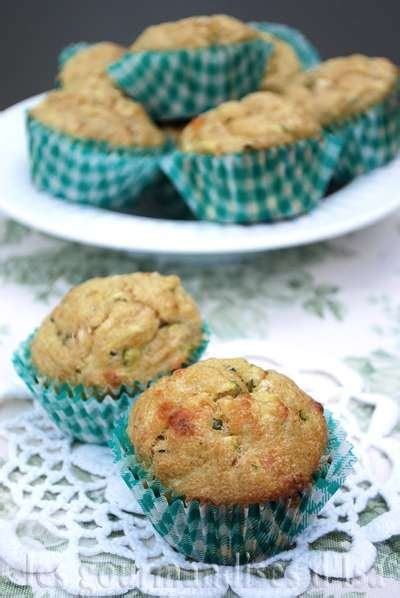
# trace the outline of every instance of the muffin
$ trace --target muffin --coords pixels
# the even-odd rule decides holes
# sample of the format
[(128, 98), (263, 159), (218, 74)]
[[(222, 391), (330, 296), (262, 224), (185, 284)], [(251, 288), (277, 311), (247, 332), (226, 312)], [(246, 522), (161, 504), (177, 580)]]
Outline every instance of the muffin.
[(287, 86), (294, 76), (300, 72), (301, 68), (300, 60), (292, 46), (274, 35), (266, 32), (261, 32), (260, 35), (267, 41), (273, 45), (273, 50), (268, 62), (264, 77), (260, 86), (261, 90), (279, 91)]
[(190, 118), (227, 100), (239, 98), (259, 88), (272, 47), (255, 29), (230, 16), (224, 15), (191, 17), (170, 23), (164, 23), (150, 27), (140, 34), (130, 47), (127, 53), (108, 67), (107, 71), (117, 86), (143, 104), (155, 120), (172, 120)]
[(320, 122), (324, 126), (343, 121), (359, 114), (380, 103), (394, 90), (398, 77), (398, 68), (386, 58), (371, 58), (357, 54), (352, 56), (335, 58), (325, 61), (312, 70), (301, 73), (290, 83), (288, 93), (307, 106), (312, 112), (316, 113)]
[[(271, 555), (287, 546), (323, 506), (315, 503), (324, 495), (323, 504), (330, 498), (324, 492), (332, 483), (337, 490), (337, 465), (341, 458), (333, 449), (333, 426), (321, 405), (306, 394), (290, 379), (272, 370), (265, 371), (243, 359), (208, 359), (161, 379), (143, 393), (134, 406), (127, 421), (117, 429), (113, 444), (117, 461), (121, 461), (124, 478), (132, 488), (157, 531), (179, 551), (197, 560), (222, 564), (233, 564)], [(160, 496), (155, 507), (152, 496)]]
[(386, 163), (396, 155), (400, 148), (400, 119), (399, 72), (397, 66), (384, 58), (370, 58), (359, 54), (350, 56), (335, 58), (322, 63), (314, 69), (298, 75), (286, 89), (285, 93), (318, 117), (321, 124), (329, 130), (342, 135), (344, 141), (342, 153), (337, 170), (337, 178), (343, 182), (350, 180), (354, 177)]
[(197, 305), (181, 286), (178, 276), (163, 276), (157, 273), (136, 273), (89, 280), (69, 291), (18, 354), (15, 361), (18, 372), (61, 429), (84, 441), (108, 441), (113, 420), (156, 378), (196, 360), (206, 346), (206, 335)]
[(63, 89), (51, 92), (35, 107), (30, 111), (27, 122), (32, 180), (38, 188), (69, 201), (110, 208), (124, 207), (131, 204), (143, 188), (157, 176), (159, 156), (165, 151), (166, 138), (159, 128), (152, 122), (141, 105), (127, 98), (107, 80), (95, 76), (87, 78), (83, 83), (78, 81)]
[(60, 70), (58, 76), (58, 80), (63, 87), (67, 87), (78, 82), (84, 82), (87, 77), (92, 77), (107, 78), (106, 69), (109, 65), (117, 60), (126, 52), (126, 48), (118, 44), (110, 42), (101, 42), (81, 48), (80, 44), (75, 45), (78, 51), (74, 53), (70, 47), (66, 49), (61, 53), (60, 60)]
[(339, 141), (332, 136), (323, 134), (320, 125), (314, 115), (288, 97), (271, 92), (257, 92), (237, 101), (226, 102), (194, 119), (182, 131), (179, 150), (161, 159), (161, 167), (178, 189), (190, 208), (198, 218), (223, 222), (243, 222), (270, 221), (296, 216), (313, 208), (322, 196), (331, 176), (339, 150)]

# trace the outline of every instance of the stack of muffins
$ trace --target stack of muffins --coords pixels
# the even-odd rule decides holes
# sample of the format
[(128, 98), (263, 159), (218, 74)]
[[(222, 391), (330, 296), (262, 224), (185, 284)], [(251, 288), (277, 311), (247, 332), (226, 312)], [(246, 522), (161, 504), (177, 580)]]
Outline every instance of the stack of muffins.
[(128, 49), (110, 42), (72, 45), (60, 54), (58, 79), (59, 87), (29, 112), (27, 121), (32, 179), (36, 186), (66, 200), (111, 208), (130, 207), (145, 189), (168, 179), (196, 218), (221, 222), (247, 222), (270, 221), (294, 217), (311, 210), (323, 197), (330, 182), (347, 183), (357, 176), (389, 162), (400, 150), (399, 70), (390, 60), (356, 55), (320, 62), (313, 47), (300, 33), (286, 27), (265, 23), (246, 24), (228, 15), (203, 16), (151, 26), (140, 34)]
[(262, 559), (287, 548), (312, 521), (345, 480), (354, 460), (346, 435), (329, 413), (285, 376), (272, 370), (265, 371), (243, 359), (209, 359), (200, 361), (208, 340), (207, 327), (194, 300), (183, 288), (178, 277), (139, 272), (89, 280), (69, 292), (14, 355), (14, 364), (19, 375), (60, 430), (80, 442), (110, 444), (123, 478), (158, 533), (181, 554), (199, 561), (230, 565)]

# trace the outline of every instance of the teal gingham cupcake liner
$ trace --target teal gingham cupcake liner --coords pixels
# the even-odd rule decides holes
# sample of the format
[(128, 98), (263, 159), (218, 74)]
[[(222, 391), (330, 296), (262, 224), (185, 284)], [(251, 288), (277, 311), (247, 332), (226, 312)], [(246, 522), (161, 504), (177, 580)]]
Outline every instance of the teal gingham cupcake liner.
[(319, 139), (306, 139), (288, 145), (262, 150), (216, 156), (175, 151), (165, 156), (160, 162), (160, 166), (181, 194), (191, 210), (199, 219), (227, 223), (242, 223), (264, 221), (273, 221), (297, 216), (314, 208), (323, 196), (335, 169), (341, 146), (341, 139), (333, 135), (325, 134)]
[(111, 209), (115, 209), (132, 205), (140, 192), (159, 174), (159, 159), (168, 146), (157, 149), (145, 150), (131, 148), (114, 148), (105, 142), (78, 139), (49, 128), (28, 114), (27, 121), (31, 178), (36, 188), (73, 203), (84, 204)]
[[(123, 386), (114, 392), (104, 396), (95, 388), (87, 388), (82, 385), (73, 387), (65, 383), (58, 384), (40, 375), (33, 364), (30, 350), (33, 334), (16, 350), (13, 356), (13, 364), (16, 371), (33, 395), (39, 402), (59, 429), (67, 435), (85, 443), (106, 444), (110, 441), (115, 424), (125, 415), (140, 395), (154, 380), (146, 384), (135, 382), (130, 386)], [(204, 323), (202, 341), (189, 357), (185, 367), (198, 361), (202, 356), (208, 344), (209, 336), (208, 326)]]
[(267, 60), (272, 50), (272, 45), (260, 38), (236, 44), (217, 45), (199, 49), (181, 49), (161, 52), (157, 51), (129, 52), (108, 67), (107, 72), (117, 86), (128, 95), (143, 104), (149, 114), (156, 120), (162, 121), (189, 118), (230, 99), (238, 99), (251, 92), (258, 90), (264, 74)]
[(294, 498), (245, 506), (240, 505), (220, 506), (201, 504), (195, 500), (186, 502), (184, 498), (174, 495), (140, 465), (136, 457), (134, 449), (127, 435), (127, 417), (116, 426), (111, 444), (116, 462), (120, 465), (122, 477), (135, 496), (156, 531), (177, 551), (194, 560), (222, 565), (242, 564), (266, 558), (289, 548), (297, 536), (312, 523), (328, 501), (343, 484), (355, 461), (351, 445), (346, 439), (346, 433), (330, 413), (325, 412), (329, 432), (328, 443), (319, 470), (314, 476), (312, 485)]
[(336, 135), (341, 136), (343, 141), (343, 147), (337, 165), (334, 178), (339, 183), (346, 183), (358, 176), (371, 171), (391, 161), (400, 151), (400, 78), (391, 94), (382, 102), (362, 113), (342, 123), (329, 126), (327, 129)]
[(300, 31), (282, 24), (266, 22), (253, 22), (249, 24), (256, 29), (274, 35), (291, 46), (297, 54), (303, 69), (308, 69), (313, 67), (320, 63), (320, 56), (317, 50), (313, 45)]

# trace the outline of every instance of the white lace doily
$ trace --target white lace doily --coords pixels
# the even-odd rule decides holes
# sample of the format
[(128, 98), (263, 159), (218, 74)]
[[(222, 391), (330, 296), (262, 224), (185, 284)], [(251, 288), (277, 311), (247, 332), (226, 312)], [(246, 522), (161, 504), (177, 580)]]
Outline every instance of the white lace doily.
[[(355, 448), (359, 461), (345, 485), (328, 504), (315, 523), (300, 536), (294, 548), (260, 563), (237, 567), (222, 567), (188, 562), (156, 535), (119, 477), (108, 449), (92, 445), (73, 444), (58, 431), (39, 408), (33, 407), (20, 416), (2, 424), (0, 430), (1, 441), (6, 443), (7, 458), (0, 469), (0, 565), (4, 573), (17, 584), (31, 586), (37, 596), (44, 595), (54, 588), (79, 596), (119, 596), (135, 588), (149, 595), (186, 597), (201, 594), (202, 598), (224, 596), (229, 588), (243, 598), (297, 596), (308, 589), (313, 574), (330, 578), (349, 579), (367, 574), (377, 557), (374, 544), (400, 533), (400, 442), (390, 435), (398, 420), (397, 404), (388, 397), (363, 392), (361, 380), (355, 373), (341, 366), (326, 365), (313, 358), (308, 365), (293, 365), (269, 358), (268, 346), (260, 342), (243, 341), (210, 346), (209, 352), (216, 356), (246, 355), (253, 362), (284, 371), (317, 399), (327, 405), (343, 423)], [(370, 509), (371, 501), (380, 501), (379, 514)]]

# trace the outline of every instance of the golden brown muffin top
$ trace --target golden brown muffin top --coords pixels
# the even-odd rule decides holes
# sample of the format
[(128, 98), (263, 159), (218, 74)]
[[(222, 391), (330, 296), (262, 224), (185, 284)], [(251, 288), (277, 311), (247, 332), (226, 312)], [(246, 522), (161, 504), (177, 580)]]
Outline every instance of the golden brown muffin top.
[(211, 110), (200, 115), (190, 122), (183, 130), (180, 141), (183, 152), (209, 153), (216, 155), (220, 154), (267, 148), (289, 143), (302, 139), (320, 136), (320, 127), (316, 119), (309, 112), (298, 106), (289, 98), (270, 92), (256, 92), (245, 97), (239, 101), (228, 101)]
[(356, 54), (350, 56), (331, 59), (324, 62), (313, 69), (299, 74), (287, 88), (286, 93), (296, 101), (305, 106), (311, 111), (316, 114), (323, 125), (342, 120), (357, 114), (382, 101), (391, 91), (394, 87), (399, 75), (398, 67), (386, 58), (370, 58), (363, 55)]
[(67, 86), (86, 79), (86, 78), (95, 76), (106, 77), (106, 69), (108, 65), (117, 60), (126, 52), (126, 48), (118, 44), (110, 42), (100, 42), (83, 49), (69, 59), (60, 70), (59, 75), (59, 80), (63, 86)]
[(39, 328), (32, 343), (31, 352), (33, 364), (41, 374), (53, 380), (74, 385), (94, 386), (104, 389), (114, 389), (123, 384), (130, 385), (135, 381), (146, 383), (157, 375), (171, 371), (184, 365), (192, 352), (200, 343), (202, 335), (200, 313), (193, 299), (183, 288), (177, 276), (163, 276), (157, 273), (133, 273), (89, 280), (69, 291)]
[(272, 34), (265, 32), (259, 32), (261, 37), (273, 45), (273, 50), (268, 59), (267, 66), (262, 83), (260, 87), (262, 90), (279, 91), (286, 86), (291, 80), (301, 69), (301, 65), (298, 57), (291, 45), (283, 41), (278, 37)]
[(161, 379), (144, 392), (133, 407), (129, 418), (128, 433), (140, 461), (165, 487), (186, 498), (217, 504), (251, 504), (288, 497), (305, 488), (318, 468), (327, 442), (327, 429), (322, 406), (298, 388), (292, 380), (272, 370), (266, 371), (242, 359), (208, 359)]
[(115, 147), (138, 147), (151, 148), (161, 146), (165, 140), (164, 135), (147, 114), (142, 105), (127, 98), (106, 80), (95, 76), (89, 78), (82, 84), (76, 83), (72, 84), (67, 88), (50, 92), (42, 102), (31, 111), (32, 116), (46, 126), (80, 139), (89, 140), (104, 141)]
[(137, 52), (151, 50), (163, 51), (186, 48), (195, 49), (220, 44), (233, 44), (259, 38), (258, 32), (236, 18), (226, 15), (213, 15), (209, 16), (198, 16), (186, 18), (173, 22), (167, 22), (148, 27), (136, 39), (131, 46), (131, 50)]

